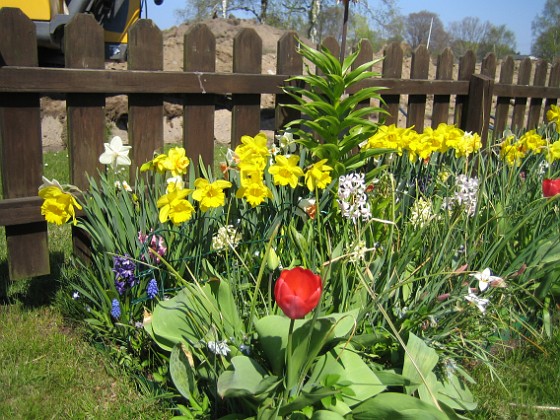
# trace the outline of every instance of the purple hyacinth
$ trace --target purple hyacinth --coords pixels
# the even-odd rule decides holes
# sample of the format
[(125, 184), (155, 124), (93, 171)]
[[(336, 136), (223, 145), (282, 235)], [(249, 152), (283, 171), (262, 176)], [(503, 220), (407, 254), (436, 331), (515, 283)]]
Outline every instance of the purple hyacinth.
[(119, 319), (121, 315), (121, 310), (119, 302), (117, 299), (113, 299), (112, 302), (111, 313), (110, 311), (111, 316), (115, 319)]
[(158, 288), (157, 281), (153, 277), (148, 283), (146, 291), (147, 295), (149, 299), (153, 299), (157, 296), (158, 292)]
[(132, 261), (128, 255), (123, 256), (113, 256), (113, 271), (115, 275), (115, 286), (120, 296), (125, 292), (127, 288), (133, 287), (138, 281), (134, 274), (136, 267), (135, 263)]

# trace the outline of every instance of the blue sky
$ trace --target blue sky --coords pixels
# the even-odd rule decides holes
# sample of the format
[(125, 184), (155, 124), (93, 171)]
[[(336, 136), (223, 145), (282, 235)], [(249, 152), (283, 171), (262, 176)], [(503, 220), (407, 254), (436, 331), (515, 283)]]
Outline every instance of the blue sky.
[[(406, 0), (396, 0), (397, 7), (400, 9), (400, 13), (404, 15), (425, 10), (438, 14), (445, 27), (451, 22), (458, 21), (471, 16), (480, 18), (483, 22), (488, 21), (497, 26), (504, 24), (515, 33), (517, 46), (516, 50), (523, 54), (529, 54), (532, 40), (531, 24), (535, 17), (543, 11), (545, 0)], [(175, 14), (175, 10), (185, 6), (185, 0), (164, 0), (163, 6), (155, 6), (152, 0), (148, 0), (148, 17), (153, 20), (160, 29), (166, 29), (179, 23)], [(370, 5), (374, 8), (376, 1), (370, 1)]]

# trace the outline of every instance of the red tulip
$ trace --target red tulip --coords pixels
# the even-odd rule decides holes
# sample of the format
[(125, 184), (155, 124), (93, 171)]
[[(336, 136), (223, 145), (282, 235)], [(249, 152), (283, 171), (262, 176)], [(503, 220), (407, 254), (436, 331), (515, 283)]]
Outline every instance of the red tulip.
[(322, 282), (320, 276), (307, 269), (300, 267), (296, 267), (290, 270), (283, 270), (275, 285), (274, 293), (276, 302), (285, 314), (291, 319), (298, 319), (302, 318), (316, 307), (319, 303), (322, 291)]
[(544, 179), (542, 183), (543, 196), (548, 198), (560, 194), (560, 178), (558, 179)]

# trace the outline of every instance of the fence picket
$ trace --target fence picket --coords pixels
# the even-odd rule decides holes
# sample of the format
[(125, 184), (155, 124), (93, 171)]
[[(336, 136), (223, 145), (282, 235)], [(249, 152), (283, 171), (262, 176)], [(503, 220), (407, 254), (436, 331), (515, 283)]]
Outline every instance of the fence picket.
[[(528, 114), (527, 127), (529, 129), (533, 129), (537, 128), (541, 120), (541, 111), (543, 102), (543, 98), (531, 98), (530, 101)], [(536, 65), (533, 83), (532, 85), (537, 86), (545, 86), (548, 67), (548, 63), (544, 60), (540, 60)]]
[[(427, 95), (409, 95), (408, 104), (407, 127), (414, 126), (417, 132), (422, 132), (424, 129), (424, 122), (426, 107)], [(410, 79), (428, 79), (430, 60), (430, 55), (425, 45), (420, 45), (413, 53), (412, 57)]]
[[(8, 93), (0, 93), (0, 149), (3, 195), (7, 199), (38, 195), (37, 191), (42, 182), (41, 178), (43, 168), (40, 105), (40, 93), (29, 93), (21, 95), (12, 95)], [(5, 226), (9, 276), (13, 281), (33, 276), (49, 274), (50, 270), (48, 246), (47, 225), (45, 221)], [(34, 25), (19, 9), (3, 8), (0, 12), (0, 57), (3, 65), (36, 67), (38, 63), (37, 48)]]
[[(234, 148), (238, 145), (242, 136), (247, 135), (253, 136), (259, 133), (260, 129), (260, 94), (237, 94), (233, 96), (231, 147)], [(262, 40), (253, 28), (244, 28), (234, 37), (233, 52), (233, 73), (247, 73), (260, 74), (262, 66)]]
[[(131, 180), (135, 176), (137, 168), (147, 161), (152, 159), (154, 151), (163, 148), (164, 141), (163, 136), (163, 96), (159, 94), (129, 94), (128, 99), (128, 125), (129, 143), (132, 147), (132, 164), (130, 170)], [(163, 38), (161, 32), (151, 20), (141, 20), (136, 22), (129, 32), (128, 55), (128, 70), (144, 70), (163, 71)]]
[[(511, 127), (514, 132), (523, 128), (525, 117), (525, 113), (527, 101), (527, 97), (515, 97), (514, 104)], [(518, 76), (517, 85), (524, 86), (529, 85), (532, 66), (530, 58), (526, 58), (521, 61), (518, 72)]]
[[(441, 123), (448, 123), (450, 103), (450, 95), (434, 95), (431, 127), (436, 128)], [(454, 56), (450, 48), (446, 48), (438, 57), (436, 76), (436, 80), (452, 80)]]
[[(496, 104), (495, 121), (493, 134), (495, 139), (502, 135), (507, 126), (510, 108), (510, 103), (512, 99), (511, 97), (498, 96), (496, 100)], [(513, 84), (514, 68), (514, 60), (510, 57), (508, 57), (501, 63), (499, 84)]]
[(196, 167), (200, 156), (205, 166), (212, 165), (214, 157), (214, 129), (215, 107), (215, 95), (206, 93), (205, 86), (204, 73), (215, 73), (216, 47), (215, 36), (207, 26), (202, 24), (196, 24), (185, 33), (184, 40), (184, 71), (199, 72), (199, 79), (201, 92), (197, 94), (188, 94), (184, 95), (183, 119), (183, 140), (184, 146), (188, 153), (193, 159), (193, 163)]
[[(394, 42), (389, 45), (385, 48), (383, 53), (384, 57), (382, 65), (382, 78), (401, 79), (402, 75), (403, 55), (403, 51), (400, 43)], [(400, 95), (390, 94), (386, 94), (381, 96), (385, 104), (385, 108), (389, 114), (385, 118), (385, 123), (389, 125), (398, 123), (400, 103)]]
[[(458, 80), (463, 81), (470, 80), (471, 75), (475, 73), (476, 57), (472, 51), (468, 51), (459, 61)], [(466, 125), (466, 112), (464, 112), (468, 101), (468, 96), (464, 95), (457, 95), (455, 108), (454, 123), (462, 128)]]
[[(297, 53), (298, 43), (296, 31), (286, 32), (278, 41), (277, 46), (277, 74), (292, 75), (297, 75), (302, 73), (303, 61), (302, 56)], [(281, 94), (275, 96), (275, 130), (277, 131), (283, 128), (289, 122), (301, 118), (301, 113), (293, 109), (282, 106), (282, 104), (293, 104), (297, 102), (287, 94)]]
[[(556, 60), (552, 66), (549, 77), (548, 87), (555, 88), (560, 85), (560, 60)], [(545, 101), (544, 116), (544, 122), (548, 122), (546, 114), (552, 104), (556, 105), (558, 102), (558, 98), (552, 97), (547, 97)]]

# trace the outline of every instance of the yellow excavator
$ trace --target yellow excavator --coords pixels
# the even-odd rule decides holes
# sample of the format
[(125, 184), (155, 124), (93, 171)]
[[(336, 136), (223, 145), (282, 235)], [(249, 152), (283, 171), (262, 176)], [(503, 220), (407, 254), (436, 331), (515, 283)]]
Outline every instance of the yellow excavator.
[[(40, 51), (39, 57), (48, 61), (56, 56), (60, 57), (64, 47), (64, 27), (76, 13), (92, 14), (104, 29), (106, 59), (121, 61), (126, 60), (127, 45), (128, 41), (127, 36), (128, 29), (142, 16), (142, 11), (148, 8), (145, 0), (0, 0), (0, 8), (5, 7), (19, 8), (25, 15), (35, 23), (38, 43)], [(161, 5), (164, 0), (153, 0), (156, 5)]]

